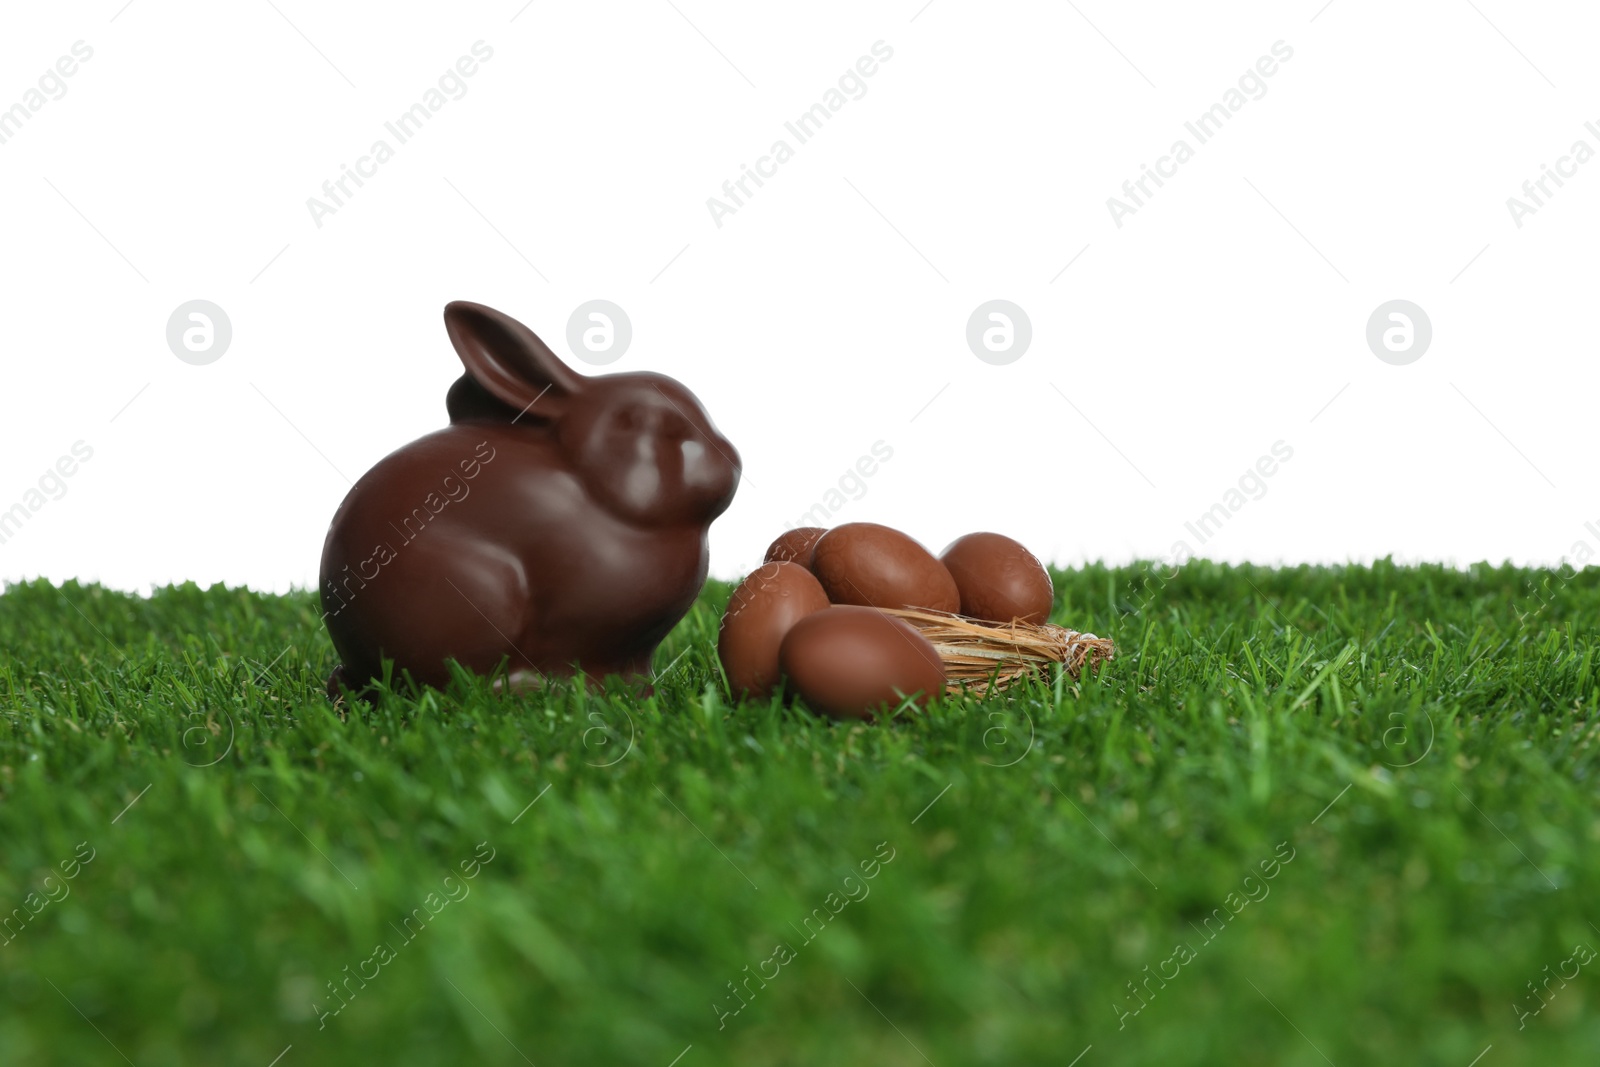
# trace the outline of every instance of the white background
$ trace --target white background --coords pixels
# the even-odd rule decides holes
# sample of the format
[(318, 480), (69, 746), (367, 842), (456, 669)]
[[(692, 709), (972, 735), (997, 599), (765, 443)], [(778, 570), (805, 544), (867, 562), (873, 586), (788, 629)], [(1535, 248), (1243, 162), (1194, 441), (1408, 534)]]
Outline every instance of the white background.
[[(567, 316), (586, 299), (608, 298), (630, 313), (634, 343), (612, 370), (658, 369), (688, 383), (745, 458), (745, 483), (712, 534), (712, 573), (735, 578), (880, 439), (894, 454), (832, 521), (884, 521), (938, 548), (970, 529), (1006, 531), (1058, 564), (1168, 555), (1180, 539), (1202, 556), (1263, 561), (1561, 561), (1600, 516), (1592, 491), (1597, 159), (1517, 228), (1505, 202), (1600, 122), (1597, 15), (1588, 5), (1469, 1), (1193, 4), (894, 2), (775, 5), (689, 0), (326, 5), (297, 0), (106, 0), (72, 5), (8, 5), (0, 45), (0, 109), (15, 103), (79, 39), (95, 54), (0, 152), (4, 395), (0, 511), (12, 505), (80, 438), (95, 454), (0, 552), (0, 576), (92, 579), (131, 590), (188, 579), (278, 590), (314, 584), (325, 525), (353, 479), (388, 451), (444, 423), (443, 392), (460, 370), (439, 318), (448, 299), (477, 299), (522, 318), (564, 355)], [(319, 230), (305, 203), (375, 140), (479, 39), (495, 52), (454, 99)], [(1407, 367), (1381, 363), (1364, 341), (1371, 311), (1395, 297), (1415, 301), (1432, 317), (1432, 348)], [(968, 315), (994, 297), (1015, 301), (1031, 316), (1033, 344), (1014, 364), (986, 365), (965, 344)], [(164, 338), (172, 309), (201, 297), (230, 314), (233, 346), (208, 367), (180, 363)], [(894, 54), (809, 144), (784, 130), (881, 39)], [(1186, 528), (1280, 439), (1294, 455), (1204, 546)], [(1294, 55), (1208, 144), (1184, 131), (1281, 39)], [(1196, 155), (1119, 229), (1105, 202), (1182, 136)], [(719, 229), (705, 202), (782, 137), (796, 155)]]

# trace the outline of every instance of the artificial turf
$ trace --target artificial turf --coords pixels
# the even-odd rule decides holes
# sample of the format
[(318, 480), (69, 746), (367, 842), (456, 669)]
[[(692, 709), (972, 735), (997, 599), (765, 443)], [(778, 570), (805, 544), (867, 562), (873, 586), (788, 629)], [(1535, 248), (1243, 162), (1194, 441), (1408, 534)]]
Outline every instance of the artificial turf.
[(143, 598), (85, 585), (12, 584), (0, 600), (0, 1065), (246, 1065), (746, 1064), (1275, 1064), (1592, 1064), (1600, 1047), (1600, 889), (1595, 578), (1505, 567), (1407, 568), (1382, 561), (1370, 567), (1276, 569), (1211, 565), (1058, 571), (1055, 621), (1116, 639), (1120, 654), (1096, 676), (1034, 685), (991, 700), (956, 699), (891, 722), (840, 725), (776, 704), (729, 704), (714, 659), (717, 619), (731, 589), (715, 581), (661, 649), (652, 697), (559, 684), (544, 694), (498, 696), (478, 677), (418, 697), (392, 692), (336, 710), (322, 691), (334, 658), (310, 596), (173, 586)]

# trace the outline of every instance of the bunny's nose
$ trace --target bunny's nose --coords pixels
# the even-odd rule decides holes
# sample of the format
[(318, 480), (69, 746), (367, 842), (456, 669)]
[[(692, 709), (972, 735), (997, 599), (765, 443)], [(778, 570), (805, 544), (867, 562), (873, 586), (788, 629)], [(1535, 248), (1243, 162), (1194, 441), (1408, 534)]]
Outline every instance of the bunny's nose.
[(681, 443), (682, 468), (685, 485), (696, 498), (712, 506), (718, 515), (730, 503), (740, 477), (740, 460), (730, 444), (714, 439), (703, 440), (687, 440)]

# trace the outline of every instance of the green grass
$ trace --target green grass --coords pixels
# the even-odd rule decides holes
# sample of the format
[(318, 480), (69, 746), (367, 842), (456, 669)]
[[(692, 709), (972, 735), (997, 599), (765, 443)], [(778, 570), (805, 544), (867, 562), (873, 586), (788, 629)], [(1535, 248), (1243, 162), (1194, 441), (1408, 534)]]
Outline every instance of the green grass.
[[(672, 1064), (1002, 1064), (1079, 1064), (1405, 1064), (1484, 1067), (1591, 1062), (1600, 1043), (1600, 959), (1561, 984), (1576, 944), (1600, 948), (1596, 634), (1600, 581), (1506, 568), (1229, 568), (1196, 561), (1168, 581), (1138, 567), (1057, 573), (1057, 621), (1116, 638), (1121, 655), (1095, 678), (1041, 685), (989, 702), (951, 701), (900, 722), (839, 726), (794, 709), (726, 702), (712, 649), (727, 586), (716, 583), (660, 651), (657, 692), (643, 702), (563, 685), (543, 695), (498, 698), (477, 678), (415, 700), (387, 692), (339, 717), (321, 693), (333, 657), (309, 597), (172, 587), (145, 599), (80, 585), (13, 584), (0, 599), (0, 917), (24, 909), (0, 946), (0, 1065), (214, 1065), (314, 1065)], [(336, 1017), (328, 982), (375, 971)], [(1549, 980), (1548, 1006), (1519, 1023), (1529, 984)], [(430, 919), (410, 941), (396, 927), (417, 908)]]

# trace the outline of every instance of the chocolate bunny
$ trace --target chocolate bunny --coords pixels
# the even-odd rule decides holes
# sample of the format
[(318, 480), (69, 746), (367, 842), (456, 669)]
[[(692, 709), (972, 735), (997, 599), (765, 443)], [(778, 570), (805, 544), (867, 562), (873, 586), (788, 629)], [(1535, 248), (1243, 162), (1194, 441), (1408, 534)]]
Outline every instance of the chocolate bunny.
[(321, 559), (320, 588), (323, 617), (342, 664), (329, 680), (329, 691), (361, 688), (380, 675), (383, 658), (421, 684), (445, 686), (451, 661), (487, 674), (508, 660), (510, 686), (537, 685), (542, 675), (647, 676), (655, 647), (695, 602), (708, 572), (707, 526), (730, 505), (740, 477), (741, 460), (689, 390), (673, 379), (649, 371), (587, 377), (571, 370), (526, 326), (484, 305), (452, 301), (443, 313), (448, 334), (467, 371), (446, 395), (451, 425), (390, 453), (356, 482), (332, 519)]

